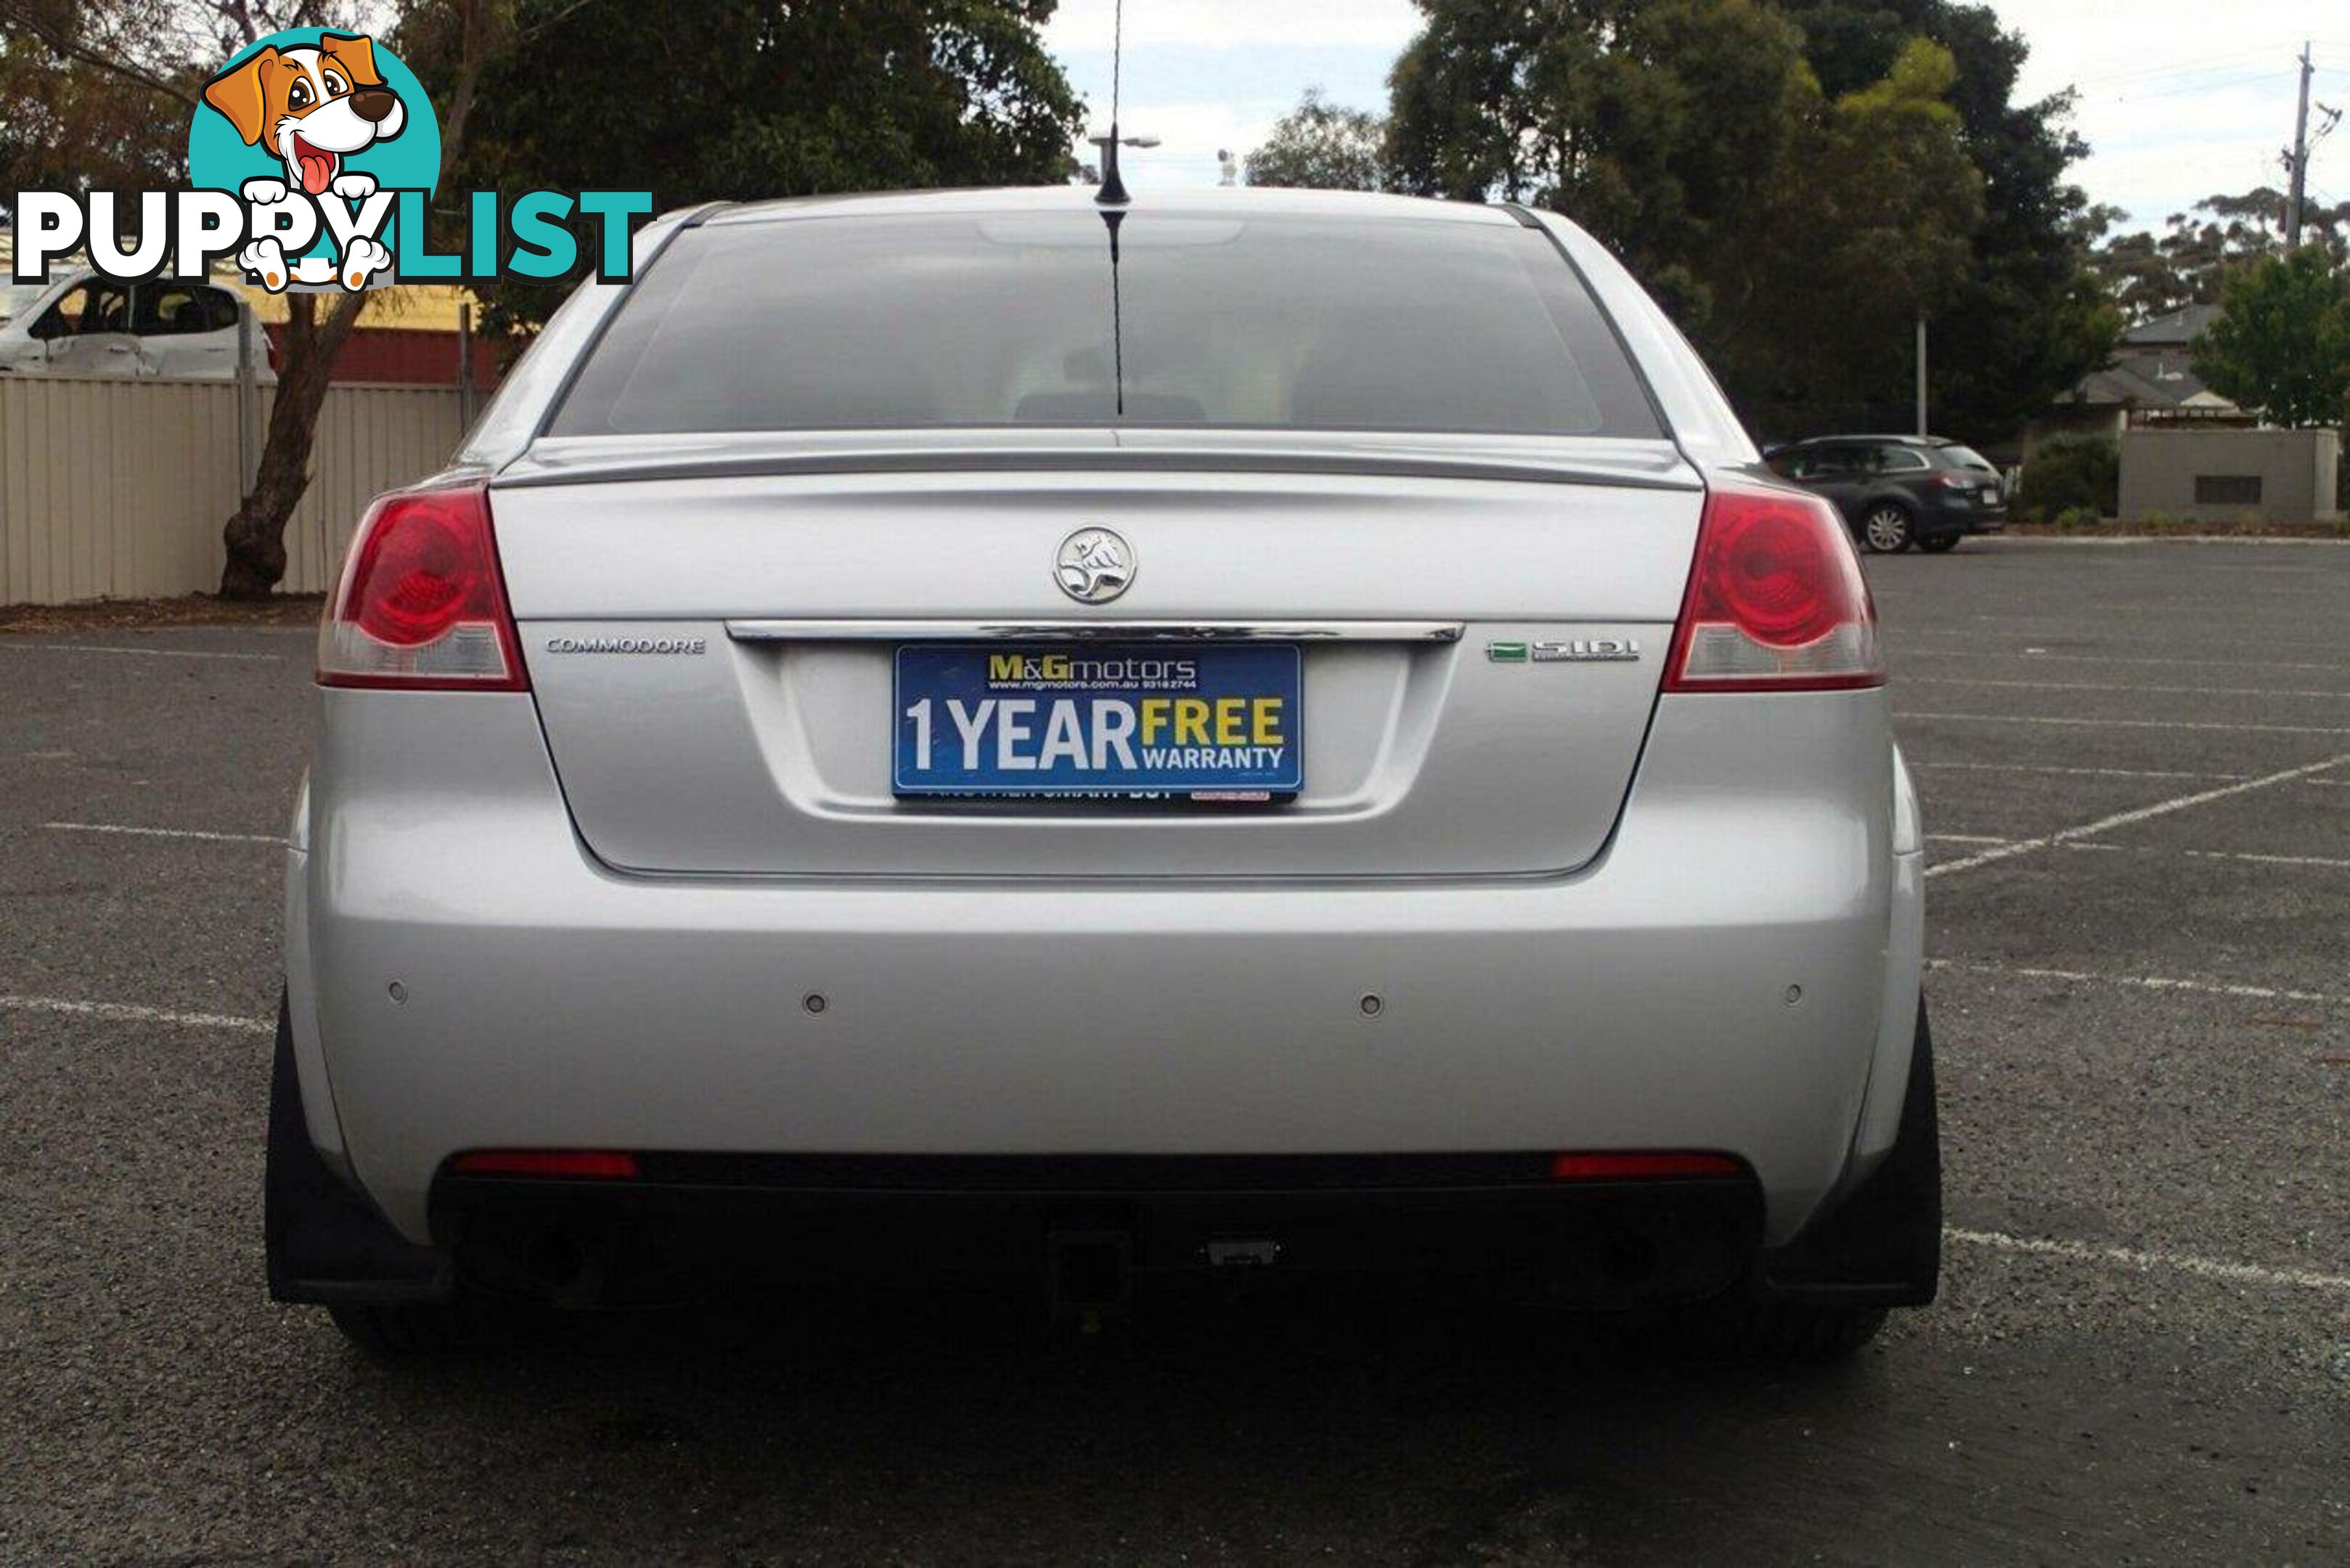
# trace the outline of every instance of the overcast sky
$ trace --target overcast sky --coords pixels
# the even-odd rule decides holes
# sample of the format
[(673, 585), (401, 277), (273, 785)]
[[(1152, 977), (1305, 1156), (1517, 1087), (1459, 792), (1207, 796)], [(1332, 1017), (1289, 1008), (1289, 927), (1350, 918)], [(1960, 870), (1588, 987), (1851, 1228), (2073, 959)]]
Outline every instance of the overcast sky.
[[(2124, 208), (2147, 226), (2209, 194), (2283, 183), (2278, 156), (2291, 140), (2300, 45), (2314, 40), (2316, 99), (2350, 110), (2350, 0), (1991, 0), (2005, 24), (2033, 46), (2022, 91), (2030, 98), (2076, 88), (2075, 126), (2095, 151), (2074, 172), (2094, 199)], [(1417, 10), (1406, 0), (1127, 0), (1123, 129), (1160, 136), (1161, 149), (1128, 155), (1128, 182), (1213, 183), (1219, 147), (1243, 152), (1312, 85), (1341, 103), (1383, 110), (1388, 67), (1416, 30)], [(1101, 125), (1109, 118), (1112, 0), (1065, 0), (1046, 36)], [(2320, 146), (2312, 160), (2312, 192), (2329, 202), (2350, 200), (2350, 129)]]

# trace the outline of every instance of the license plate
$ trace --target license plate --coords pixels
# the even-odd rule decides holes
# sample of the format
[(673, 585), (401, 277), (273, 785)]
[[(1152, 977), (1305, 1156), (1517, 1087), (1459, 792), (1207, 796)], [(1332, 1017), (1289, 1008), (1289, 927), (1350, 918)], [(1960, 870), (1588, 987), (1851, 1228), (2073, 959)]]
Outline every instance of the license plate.
[(895, 652), (893, 784), (898, 795), (1053, 795), (1263, 799), (1296, 794), (1302, 787), (1300, 649), (1290, 644), (1099, 645), (1041, 642), (980, 645), (908, 644)]

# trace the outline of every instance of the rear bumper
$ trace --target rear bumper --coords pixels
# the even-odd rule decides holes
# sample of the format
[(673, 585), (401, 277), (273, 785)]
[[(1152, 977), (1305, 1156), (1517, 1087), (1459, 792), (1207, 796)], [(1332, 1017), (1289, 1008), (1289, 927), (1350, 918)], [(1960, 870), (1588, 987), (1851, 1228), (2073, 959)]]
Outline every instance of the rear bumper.
[(413, 744), (417, 701), (400, 693), (331, 691), (290, 872), (288, 961), (296, 1059), (313, 1143), (412, 1242), (434, 1241), (435, 1175), (461, 1149), (540, 1147), (872, 1156), (1350, 1156), (1694, 1147), (1734, 1153), (1754, 1171), (1762, 1244), (1783, 1243), (1889, 1147), (1916, 1002), (1919, 862), (1912, 837), (1895, 852), (1898, 777), (1879, 692), (1664, 699), (1617, 836), (1595, 864), (1567, 877), (1227, 883), (692, 880), (619, 877), (592, 862), (572, 833), (526, 695), (435, 695), (431, 746)]
[(1914, 526), (1918, 537), (1929, 538), (1996, 533), (2005, 529), (2007, 512), (2004, 503), (1991, 507), (1970, 504), (1960, 505), (1945, 501), (1920, 510)]
[(443, 1176), (433, 1187), (432, 1227), (457, 1277), (504, 1296), (576, 1306), (654, 1305), (721, 1294), (896, 1277), (915, 1281), (1094, 1274), (1089, 1282), (1054, 1281), (1055, 1296), (1120, 1296), (1128, 1281), (1222, 1270), (1503, 1275), (1538, 1282), (1551, 1298), (1589, 1306), (1705, 1298), (1730, 1287), (1746, 1268), (1759, 1242), (1762, 1203), (1753, 1181), (1740, 1178), (1565, 1186), (1544, 1182), (1542, 1156), (1246, 1160), (1214, 1158), (741, 1159), (650, 1155), (642, 1182), (556, 1182)]

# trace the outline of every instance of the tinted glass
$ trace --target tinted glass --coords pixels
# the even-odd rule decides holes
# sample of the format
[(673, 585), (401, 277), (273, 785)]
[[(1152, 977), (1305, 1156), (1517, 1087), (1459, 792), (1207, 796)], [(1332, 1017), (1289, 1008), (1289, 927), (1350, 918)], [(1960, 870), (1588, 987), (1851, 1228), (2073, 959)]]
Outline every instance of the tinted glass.
[(234, 325), (235, 307), (224, 291), (206, 287), (149, 284), (138, 289), (133, 330), (145, 337), (201, 334)]
[(1804, 448), (1794, 457), (1792, 472), (1801, 477), (1818, 479), (1849, 476), (1860, 471), (1863, 465), (1863, 452), (1858, 449), (1847, 446), (1821, 445)]
[(1922, 452), (1906, 446), (1887, 445), (1875, 450), (1875, 466), (1879, 472), (1924, 472), (1931, 466)]
[(1057, 425), (1163, 425), (1650, 436), (1660, 433), (1639, 383), (1592, 299), (1545, 235), (1512, 224), (1280, 217), (1232, 219), (1128, 213), (1113, 234), (1098, 213), (819, 219), (711, 225), (683, 233), (634, 288), (555, 417), (553, 433)]
[(1941, 449), (1943, 457), (1952, 465), (1995, 474), (1999, 472), (1989, 461), (1972, 450), (1963, 446), (1953, 445)]
[(73, 288), (50, 307), (49, 315), (62, 319), (67, 331), (76, 334), (129, 331), (130, 320), (130, 286), (118, 284), (88, 283)]

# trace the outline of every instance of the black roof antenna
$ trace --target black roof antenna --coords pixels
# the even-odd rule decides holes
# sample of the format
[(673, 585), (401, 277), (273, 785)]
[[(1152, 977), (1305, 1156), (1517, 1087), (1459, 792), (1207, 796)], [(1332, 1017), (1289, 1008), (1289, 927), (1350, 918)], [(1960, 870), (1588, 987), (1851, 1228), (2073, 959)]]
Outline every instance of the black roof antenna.
[(1100, 182), (1095, 200), (1100, 206), (1123, 207), (1132, 200), (1121, 178), (1118, 151), (1121, 145), (1145, 149), (1159, 146), (1159, 139), (1150, 135), (1120, 139), (1118, 123), (1122, 69), (1122, 0), (1118, 0), (1114, 9), (1112, 117), (1107, 135), (1089, 137), (1088, 141), (1101, 149)]

